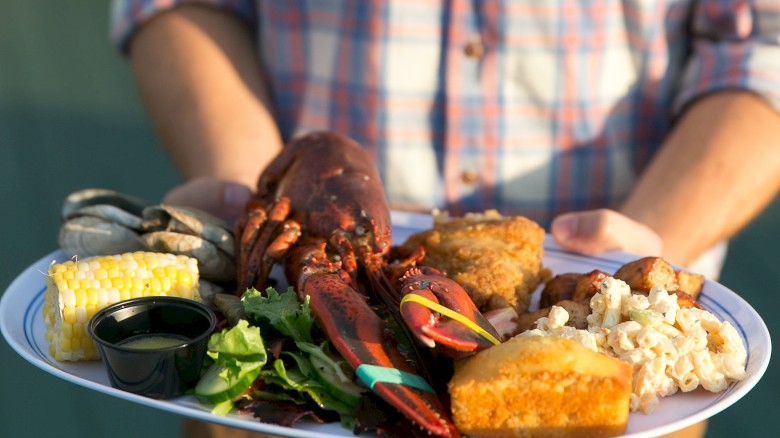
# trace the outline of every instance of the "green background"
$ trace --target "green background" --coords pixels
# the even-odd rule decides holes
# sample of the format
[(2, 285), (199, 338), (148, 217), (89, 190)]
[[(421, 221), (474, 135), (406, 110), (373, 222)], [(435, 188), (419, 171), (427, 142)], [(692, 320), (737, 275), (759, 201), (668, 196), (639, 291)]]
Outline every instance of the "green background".
[[(105, 2), (83, 0), (62, 2), (34, 0), (3, 0), (0, 4), (0, 179), (0, 210), (0, 281), (0, 291), (4, 291), (19, 272), (55, 248), (61, 202), (69, 192), (88, 187), (109, 188), (155, 201), (180, 180), (156, 140), (135, 91), (128, 65), (113, 51), (108, 38), (108, 8)], [(180, 417), (81, 388), (39, 370), (20, 357), (4, 340), (0, 340), (0, 437), (52, 436), (177, 437)], [(780, 276), (778, 252), (780, 248), (780, 201), (776, 201), (733, 241), (721, 282), (744, 297), (758, 310), (773, 334), (780, 333), (777, 319)], [(780, 412), (780, 372), (773, 370), (774, 355), (772, 365), (757, 387), (744, 398), (711, 420), (708, 437), (755, 436), (775, 436)]]

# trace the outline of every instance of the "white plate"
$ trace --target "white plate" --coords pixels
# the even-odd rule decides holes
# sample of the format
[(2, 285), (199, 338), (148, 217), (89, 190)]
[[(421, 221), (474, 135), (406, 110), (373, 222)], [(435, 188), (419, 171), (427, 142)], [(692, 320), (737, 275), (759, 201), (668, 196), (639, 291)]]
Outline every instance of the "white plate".
[[(4, 337), (14, 350), (31, 363), (48, 373), (84, 387), (144, 405), (209, 422), (281, 436), (316, 437), (354, 436), (338, 424), (320, 425), (302, 422), (293, 429), (258, 422), (247, 416), (229, 415), (224, 417), (213, 415), (190, 396), (167, 401), (155, 400), (111, 388), (101, 363), (97, 361), (70, 363), (57, 362), (49, 353), (42, 314), (47, 266), (53, 261), (63, 261), (63, 256), (58, 250), (42, 258), (19, 275), (5, 292), (0, 301), (0, 328)], [(700, 300), (701, 304), (720, 319), (730, 321), (740, 333), (748, 350), (747, 377), (720, 393), (712, 393), (702, 390), (676, 394), (662, 400), (657, 410), (651, 416), (635, 412), (630, 415), (626, 436), (635, 437), (656, 436), (683, 428), (715, 415), (740, 399), (756, 385), (768, 366), (771, 350), (770, 337), (766, 326), (756, 311), (745, 301), (726, 287), (708, 280), (705, 284)], [(596, 268), (613, 273), (620, 265), (637, 257), (622, 253), (611, 253), (596, 257), (585, 257), (562, 251), (549, 237), (545, 242), (544, 264), (554, 273), (575, 272), (588, 272)], [(401, 242), (411, 233), (430, 226), (430, 216), (393, 213), (394, 241)]]

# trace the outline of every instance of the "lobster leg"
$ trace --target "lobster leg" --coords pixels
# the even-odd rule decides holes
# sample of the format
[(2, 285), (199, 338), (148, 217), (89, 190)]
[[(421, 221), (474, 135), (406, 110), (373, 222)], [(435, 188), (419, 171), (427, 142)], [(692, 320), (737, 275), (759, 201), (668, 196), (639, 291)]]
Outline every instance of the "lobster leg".
[[(401, 279), (403, 285), (401, 293), (405, 298), (409, 293), (423, 299), (403, 300), (401, 307), (402, 316), (414, 335), (423, 343), (432, 348), (439, 346), (446, 354), (455, 357), (489, 348), (502, 338), (495, 329), (476, 307), (471, 299), (461, 286), (433, 268), (423, 267), (409, 269)], [(437, 311), (430, 308), (437, 305), (443, 306), (451, 316), (456, 317), (461, 321), (446, 316)]]
[[(347, 273), (325, 257), (320, 248), (311, 247), (295, 250), (304, 256), (294, 258), (306, 262), (299, 262), (299, 281), (297, 289), (302, 296), (308, 295), (313, 314), (334, 346), (350, 365), (355, 369), (364, 364), (396, 369), (411, 374), (415, 373), (404, 356), (385, 338), (385, 323), (369, 306), (364, 296), (355, 290)], [(410, 419), (434, 435), (443, 437), (460, 436), (449, 418), (448, 412), (435, 394), (398, 383), (373, 382), (373, 390), (380, 396)]]
[(257, 210), (250, 215), (247, 222), (240, 231), (239, 248), (238, 276), (239, 286), (238, 293), (242, 293), (251, 286), (260, 287), (266, 282), (273, 264), (280, 260), (301, 234), (300, 226), (296, 221), (286, 220), (290, 210), (290, 204), (289, 199), (283, 197), (272, 206), (267, 214), (262, 210)]
[(236, 241), (237, 267), (239, 287), (237, 292), (240, 294), (255, 281), (255, 273), (254, 269), (247, 266), (248, 259), (255, 242), (260, 231), (267, 220), (265, 210), (259, 209), (248, 212), (236, 226), (235, 234), (237, 237)]

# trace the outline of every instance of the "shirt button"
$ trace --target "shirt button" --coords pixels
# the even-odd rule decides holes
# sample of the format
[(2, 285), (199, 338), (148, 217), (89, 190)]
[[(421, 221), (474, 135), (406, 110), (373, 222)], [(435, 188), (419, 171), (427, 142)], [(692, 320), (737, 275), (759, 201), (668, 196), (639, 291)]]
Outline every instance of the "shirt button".
[(468, 185), (472, 185), (476, 184), (479, 180), (479, 174), (477, 171), (473, 170), (465, 170), (461, 175), (461, 180), (464, 184)]
[(469, 58), (474, 59), (478, 59), (483, 55), (485, 50), (483, 45), (480, 39), (476, 38), (468, 42), (464, 47), (464, 54)]

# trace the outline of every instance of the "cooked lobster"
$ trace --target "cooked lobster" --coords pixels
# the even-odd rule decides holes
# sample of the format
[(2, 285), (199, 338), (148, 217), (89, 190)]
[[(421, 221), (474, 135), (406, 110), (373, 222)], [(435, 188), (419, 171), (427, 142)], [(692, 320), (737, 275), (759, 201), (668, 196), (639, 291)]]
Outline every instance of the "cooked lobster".
[[(260, 176), (255, 197), (247, 204), (245, 214), (237, 225), (238, 283), (240, 293), (250, 286), (264, 291), (272, 265), (282, 262), (289, 284), (295, 286), (300, 297), (310, 296), (310, 308), (326, 334), (349, 364), (357, 370), (364, 365), (392, 368), (411, 374), (418, 373), (385, 335), (385, 322), (371, 307), (381, 305), (400, 320), (401, 286), (392, 285), (385, 272), (391, 241), (390, 213), (378, 173), (372, 159), (355, 141), (336, 133), (318, 132), (301, 137), (288, 144)], [(436, 436), (458, 436), (449, 414), (436, 394), (403, 384), (377, 381), (373, 383), (373, 390), (415, 423)], [(428, 308), (417, 303), (407, 303), (404, 307), (414, 320), (424, 321), (408, 329), (430, 346), (434, 340), (457, 349), (476, 350), (491, 345), (485, 341), (459, 342), (460, 333), (439, 322)], [(415, 272), (403, 277), (409, 284), (406, 291), (414, 294), (425, 293), (432, 301), (438, 299), (424, 291), (434, 289), (436, 294), (466, 294), (462, 289), (431, 287), (438, 280), (430, 278), (414, 283)], [(472, 308), (471, 318), (489, 331), (493, 327)], [(442, 300), (445, 306), (452, 301), (447, 298)]]

